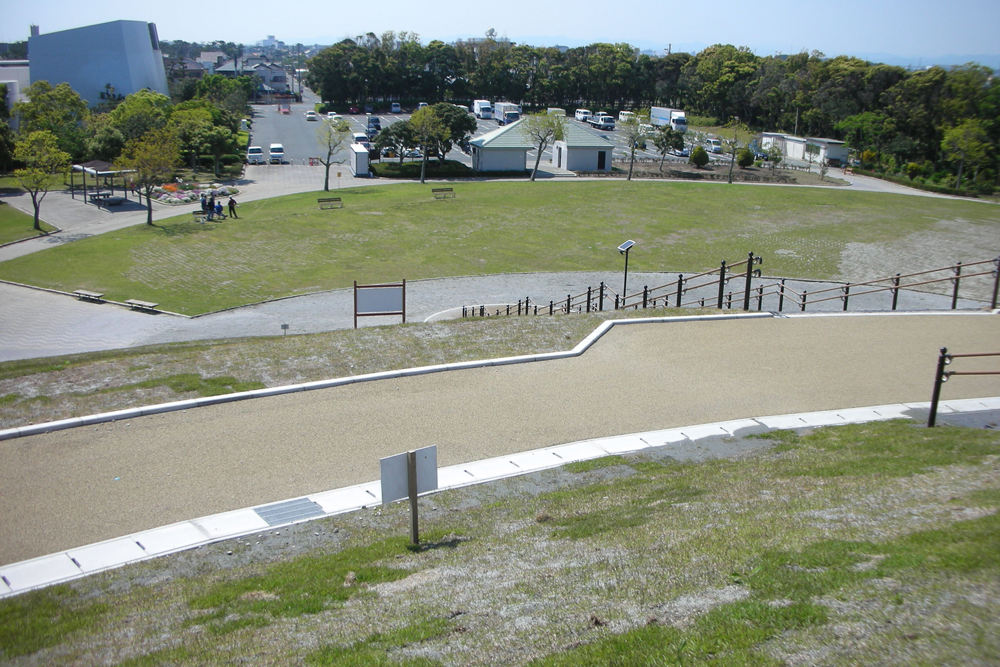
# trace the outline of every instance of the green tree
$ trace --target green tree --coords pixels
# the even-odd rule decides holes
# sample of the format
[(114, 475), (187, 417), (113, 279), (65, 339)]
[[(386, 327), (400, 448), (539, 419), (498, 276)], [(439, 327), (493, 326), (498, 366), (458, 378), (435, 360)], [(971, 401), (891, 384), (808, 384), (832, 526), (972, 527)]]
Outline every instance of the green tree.
[[(211, 155), (213, 159), (214, 175), (218, 178), (221, 157), (238, 149), (238, 136), (226, 127), (212, 126), (201, 128), (196, 135), (196, 139), (200, 146), (200, 152)], [(178, 140), (178, 152), (180, 149), (180, 144)]]
[(192, 108), (182, 108), (179, 104), (171, 115), (168, 125), (178, 139), (182, 157), (186, 157), (192, 170), (197, 171), (198, 166), (197, 162), (202, 148), (202, 136), (210, 130), (213, 126), (212, 116), (207, 109), (198, 107)]
[(736, 160), (737, 164), (741, 169), (745, 169), (754, 164), (754, 153), (748, 149), (750, 148), (743, 147), (737, 151)]
[(166, 124), (171, 108), (171, 102), (170, 98), (147, 89), (143, 89), (127, 96), (111, 111), (107, 115), (107, 123), (118, 130), (126, 142), (139, 138), (151, 131), (162, 127)]
[(13, 111), (20, 119), (19, 131), (23, 136), (38, 131), (47, 131), (56, 136), (60, 150), (70, 154), (71, 158), (82, 157), (84, 153), (85, 123), (89, 116), (88, 104), (64, 82), (52, 87), (47, 81), (41, 80), (33, 83), (23, 91), (29, 101), (15, 103)]
[(100, 160), (111, 162), (121, 154), (126, 141), (121, 131), (110, 123), (107, 114), (93, 117), (93, 121), (89, 125), (90, 135), (86, 141), (86, 152), (89, 157)]
[(987, 137), (982, 124), (979, 120), (970, 119), (955, 127), (948, 129), (945, 133), (941, 145), (942, 150), (949, 159), (958, 163), (957, 180), (956, 188), (961, 189), (963, 167), (967, 163), (977, 167), (987, 156), (988, 148)]
[(415, 148), (417, 143), (413, 136), (412, 126), (407, 122), (396, 122), (384, 128), (375, 136), (374, 145), (378, 150), (390, 149), (396, 152), (401, 165), (403, 162), (403, 156), (407, 149)]
[(329, 191), (329, 175), (331, 165), (344, 163), (343, 159), (335, 161), (333, 159), (351, 139), (351, 126), (344, 120), (335, 121), (324, 119), (317, 129), (317, 135), (320, 145), (326, 150), (326, 158), (320, 157), (320, 161), (325, 167), (324, 191)]
[(41, 231), (39, 215), (41, 203), (48, 191), (52, 174), (63, 170), (69, 165), (70, 159), (69, 154), (59, 149), (57, 136), (48, 131), (33, 131), (15, 145), (14, 158), (24, 163), (24, 168), (15, 170), (15, 176), (22, 187), (30, 194), (34, 210), (34, 229)]
[(689, 162), (699, 168), (705, 167), (709, 162), (709, 156), (706, 150), (701, 146), (696, 146), (690, 155)]
[(448, 135), (448, 130), (430, 107), (425, 107), (420, 109), (412, 115), (409, 122), (414, 139), (421, 150), (422, 156), (420, 182), (424, 184), (428, 152), (432, 148), (436, 148)]
[(661, 155), (661, 159), (659, 169), (661, 173), (666, 154), (672, 150), (679, 151), (684, 149), (684, 141), (683, 134), (676, 131), (668, 125), (664, 125), (659, 127), (653, 136), (652, 140), (658, 151)]
[(447, 153), (451, 151), (454, 145), (462, 145), (477, 130), (477, 124), (474, 116), (465, 109), (450, 103), (440, 102), (430, 107), (442, 123), (447, 132), (446, 138), (439, 143), (439, 158), (442, 164)]
[(535, 180), (543, 151), (554, 142), (564, 139), (566, 124), (566, 117), (543, 113), (528, 115), (518, 121), (519, 129), (523, 137), (533, 145), (536, 151), (536, 161), (530, 178), (531, 182)]
[(13, 159), (16, 144), (15, 135), (9, 123), (5, 120), (0, 120), (0, 173), (4, 173), (9, 172), (13, 165)]
[(647, 139), (649, 135), (649, 112), (645, 110), (640, 110), (618, 124), (618, 133), (624, 140), (629, 150), (629, 170), (627, 178), (630, 182), (632, 176), (636, 152), (641, 149), (645, 149)]
[(130, 142), (126, 145), (121, 162), (123, 167), (133, 172), (132, 179), (145, 195), (147, 200), (147, 224), (152, 225), (152, 213), (151, 194), (153, 189), (171, 177), (180, 161), (180, 143), (175, 134), (170, 128), (161, 128), (152, 131), (146, 135)]

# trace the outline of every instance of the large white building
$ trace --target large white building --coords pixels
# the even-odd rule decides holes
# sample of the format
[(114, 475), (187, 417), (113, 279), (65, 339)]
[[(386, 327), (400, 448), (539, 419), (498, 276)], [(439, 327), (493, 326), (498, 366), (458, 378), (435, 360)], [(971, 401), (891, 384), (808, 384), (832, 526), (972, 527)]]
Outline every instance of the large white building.
[(65, 82), (93, 107), (99, 104), (108, 84), (120, 95), (127, 95), (145, 88), (169, 96), (168, 86), (155, 23), (121, 20), (39, 35), (37, 27), (33, 26), (28, 45), (31, 82), (46, 80), (53, 86)]

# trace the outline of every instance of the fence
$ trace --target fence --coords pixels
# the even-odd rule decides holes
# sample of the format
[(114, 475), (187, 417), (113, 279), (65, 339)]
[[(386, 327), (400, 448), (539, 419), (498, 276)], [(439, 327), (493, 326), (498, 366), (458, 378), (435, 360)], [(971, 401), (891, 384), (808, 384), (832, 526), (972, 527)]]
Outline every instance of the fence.
[[(855, 283), (847, 283), (810, 292), (805, 289), (799, 291), (788, 285), (785, 278), (771, 282), (761, 282), (761, 270), (753, 267), (763, 265), (763, 258), (750, 252), (745, 260), (732, 264), (722, 261), (718, 269), (687, 276), (679, 274), (676, 280), (654, 287), (644, 286), (642, 290), (631, 294), (619, 294), (602, 281), (597, 288), (588, 287), (585, 292), (546, 302), (533, 301), (530, 297), (500, 307), (480, 305), (462, 307), (462, 317), (548, 315), (614, 310), (665, 307), (713, 307), (720, 309), (738, 308), (761, 311), (765, 300), (776, 301), (776, 312), (782, 312), (788, 307), (803, 312), (810, 306), (837, 300), (842, 302), (842, 311), (847, 312), (852, 298), (881, 294), (886, 294), (885, 307), (893, 311), (898, 309), (900, 291), (951, 282), (951, 310), (958, 308), (961, 280), (991, 275), (993, 281), (990, 308), (996, 310), (1000, 288), (1000, 257), (965, 264), (958, 262), (951, 266)], [(740, 289), (727, 291), (727, 285), (735, 280)], [(943, 277), (930, 277), (945, 272)]]
[(995, 375), (1000, 375), (1000, 371), (984, 371), (980, 370), (966, 371), (945, 371), (945, 367), (951, 364), (953, 359), (964, 358), (1000, 357), (1000, 352), (990, 353), (948, 354), (946, 347), (942, 347), (940, 351), (927, 426), (930, 428), (935, 426), (941, 387), (952, 376)]

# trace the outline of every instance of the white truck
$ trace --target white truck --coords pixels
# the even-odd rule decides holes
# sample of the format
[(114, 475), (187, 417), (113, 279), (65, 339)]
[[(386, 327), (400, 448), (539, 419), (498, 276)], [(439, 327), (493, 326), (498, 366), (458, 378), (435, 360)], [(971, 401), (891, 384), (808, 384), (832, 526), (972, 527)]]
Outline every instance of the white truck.
[(520, 119), (521, 111), (521, 106), (516, 104), (504, 102), (497, 102), (493, 107), (493, 116), (501, 126), (514, 122)]
[(472, 111), (477, 118), (482, 119), (492, 119), (492, 106), (489, 100), (474, 100), (472, 107)]
[(669, 126), (676, 131), (683, 134), (687, 129), (687, 122), (684, 110), (670, 108), (656, 107), (651, 107), (650, 112), (650, 116), (651, 124), (656, 127)]
[(618, 122), (625, 122), (636, 115), (630, 111), (626, 111), (622, 110), (624, 111), (620, 111), (618, 118)]
[(587, 122), (596, 129), (605, 130), (615, 130), (615, 121), (613, 117), (603, 112), (598, 112), (588, 117)]
[(583, 122), (587, 122), (591, 114), (591, 111), (587, 109), (577, 109), (575, 112), (575, 120)]
[(269, 164), (283, 164), (285, 155), (283, 145), (279, 143), (271, 143), (269, 147)]

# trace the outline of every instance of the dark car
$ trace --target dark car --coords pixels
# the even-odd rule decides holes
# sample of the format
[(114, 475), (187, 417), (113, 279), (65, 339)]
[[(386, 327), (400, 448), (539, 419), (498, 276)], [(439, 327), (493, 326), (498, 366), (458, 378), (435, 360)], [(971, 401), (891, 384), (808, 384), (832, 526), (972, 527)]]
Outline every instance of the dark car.
[(359, 107), (355, 106), (350, 106), (348, 109), (348, 113), (351, 114), (356, 114), (360, 113)]

